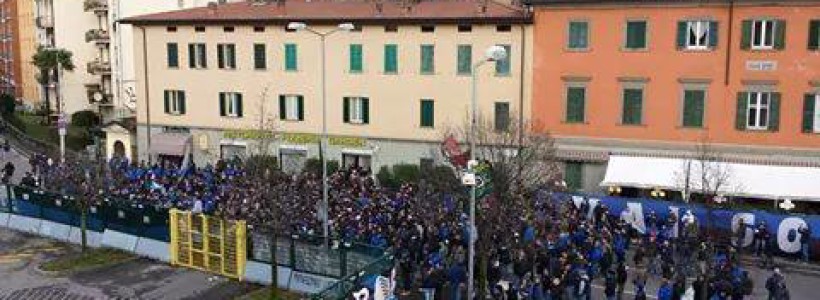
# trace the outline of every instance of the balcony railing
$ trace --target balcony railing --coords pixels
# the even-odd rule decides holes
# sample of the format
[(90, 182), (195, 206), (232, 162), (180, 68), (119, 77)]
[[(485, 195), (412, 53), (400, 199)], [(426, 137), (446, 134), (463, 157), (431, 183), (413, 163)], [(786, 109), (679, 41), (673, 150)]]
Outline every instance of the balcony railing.
[(52, 15), (41, 15), (36, 18), (36, 23), (39, 28), (53, 28), (54, 24)]
[(103, 0), (85, 0), (84, 3), (84, 11), (88, 12), (92, 11), (97, 12), (107, 11), (108, 9), (108, 5), (107, 1)]
[(88, 31), (85, 33), (86, 42), (91, 42), (93, 41), (97, 43), (107, 43), (110, 41), (110, 37), (109, 33), (105, 30), (101, 29), (92, 29)]
[(111, 63), (98, 60), (94, 60), (96, 61), (89, 62), (87, 65), (87, 69), (89, 73), (96, 75), (107, 75), (111, 74)]

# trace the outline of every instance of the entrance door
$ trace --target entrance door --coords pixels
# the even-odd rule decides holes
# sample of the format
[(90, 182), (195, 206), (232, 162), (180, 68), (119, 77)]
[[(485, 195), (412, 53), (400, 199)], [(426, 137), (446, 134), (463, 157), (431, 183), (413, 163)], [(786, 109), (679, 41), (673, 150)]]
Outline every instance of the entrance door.
[(346, 169), (355, 168), (369, 173), (371, 169), (371, 163), (372, 159), (370, 155), (350, 154), (344, 153), (342, 156), (343, 161), (343, 165)]
[(122, 141), (117, 140), (114, 144), (113, 151), (114, 149), (113, 157), (120, 158), (124, 158), (125, 156), (125, 147)]

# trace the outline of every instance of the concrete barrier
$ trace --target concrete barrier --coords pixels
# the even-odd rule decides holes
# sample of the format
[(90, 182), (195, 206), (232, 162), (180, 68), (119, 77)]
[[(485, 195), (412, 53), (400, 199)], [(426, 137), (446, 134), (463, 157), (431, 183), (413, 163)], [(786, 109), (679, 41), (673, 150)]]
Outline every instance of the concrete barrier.
[(118, 249), (129, 252), (134, 253), (137, 243), (138, 237), (120, 232), (107, 229), (102, 233), (102, 246), (107, 247)]
[(146, 238), (139, 238), (136, 243), (136, 247), (135, 251), (138, 255), (162, 261), (170, 264), (170, 244), (165, 242)]
[(16, 215), (10, 215), (8, 222), (8, 227), (16, 230), (33, 234), (39, 234), (40, 227), (42, 220), (34, 218), (24, 216)]
[(0, 227), (7, 227), (10, 216), (10, 214), (8, 213), (0, 212)]
[[(94, 248), (97, 248), (101, 246), (102, 238), (102, 233), (90, 230), (86, 230), (87, 240), (87, 245)], [(71, 227), (68, 240), (69, 242), (77, 245), (81, 244), (81, 229), (78, 227)]]
[[(245, 272), (243, 279), (245, 281), (267, 285), (271, 284), (270, 276), (271, 268), (269, 264), (253, 261), (246, 261)], [(280, 266), (277, 267), (278, 275), (278, 286), (284, 289), (288, 288), (292, 272), (291, 268)]]
[(61, 241), (68, 241), (70, 236), (70, 232), (71, 226), (54, 222), (42, 220), (39, 232), (41, 236), (52, 238)]

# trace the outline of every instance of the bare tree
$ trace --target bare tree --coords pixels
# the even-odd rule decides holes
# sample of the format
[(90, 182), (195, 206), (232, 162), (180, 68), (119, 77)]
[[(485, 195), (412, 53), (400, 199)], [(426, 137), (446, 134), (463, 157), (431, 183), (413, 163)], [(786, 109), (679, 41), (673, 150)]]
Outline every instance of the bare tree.
[(71, 202), (80, 213), (81, 245), (82, 252), (85, 252), (87, 248), (87, 221), (89, 209), (94, 205), (98, 205), (102, 200), (106, 193), (106, 187), (107, 165), (104, 160), (98, 159), (88, 159), (69, 157), (66, 163), (57, 166), (52, 170), (48, 172), (46, 180), (49, 184), (45, 188), (61, 196), (65, 196), (70, 198)]
[(695, 147), (694, 155), (684, 160), (680, 170), (676, 172), (676, 184), (682, 193), (683, 199), (687, 203), (691, 201), (692, 193), (698, 193), (705, 203), (711, 203), (716, 196), (728, 192), (734, 192), (740, 190), (742, 187), (735, 184), (733, 178), (732, 169), (723, 156), (717, 151), (712, 146), (707, 138), (702, 138)]

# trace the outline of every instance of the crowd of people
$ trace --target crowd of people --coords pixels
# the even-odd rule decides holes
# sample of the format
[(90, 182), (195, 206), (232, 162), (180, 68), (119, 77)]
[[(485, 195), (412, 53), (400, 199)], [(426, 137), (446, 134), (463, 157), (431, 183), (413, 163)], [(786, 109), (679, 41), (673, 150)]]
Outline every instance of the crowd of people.
[[(593, 207), (585, 200), (579, 203), (549, 193), (537, 193), (529, 210), (505, 216), (499, 223), (479, 224), (479, 234), (490, 225), (492, 235), (479, 240), (476, 273), (488, 283), (476, 285), (496, 299), (593, 299), (593, 283), (600, 284), (607, 299), (645, 299), (651, 294), (662, 300), (681, 299), (744, 299), (752, 293), (754, 284), (747, 270), (740, 264), (736, 247), (709, 242), (699, 230), (698, 221), (691, 213), (659, 215), (651, 211), (645, 219), (646, 230), (638, 231), (628, 219), (628, 210), (621, 216), (612, 215), (604, 204)], [(277, 183), (264, 187), (275, 190), (276, 200), (271, 202), (280, 221), (279, 227), (287, 234), (320, 234), (322, 230), (322, 214), (327, 213), (332, 236), (348, 242), (358, 242), (390, 249), (396, 256), (398, 290), (401, 295), (422, 291), (426, 299), (442, 299), (443, 295), (455, 300), (464, 298), (467, 278), (467, 247), (470, 236), (464, 200), (459, 191), (448, 192), (432, 188), (425, 182), (406, 184), (395, 190), (380, 187), (367, 170), (351, 167), (332, 173), (329, 177), (329, 212), (321, 211), (322, 188), (321, 177), (308, 171), (294, 175), (278, 174), (270, 179)], [(272, 217), (253, 213), (264, 204), (247, 200), (260, 188), (248, 175), (241, 160), (221, 161), (200, 167), (190, 164), (184, 167), (130, 162), (119, 158), (107, 162), (103, 184), (107, 194), (140, 204), (179, 208), (227, 216)], [(36, 154), (30, 161), (32, 171), (24, 177), (22, 184), (36, 186), (59, 180), (66, 171), (52, 159)], [(765, 285), (771, 299), (789, 299), (784, 276), (776, 268)], [(769, 254), (772, 238), (758, 229), (754, 245), (760, 254)], [(660, 281), (657, 290), (648, 290), (649, 281)], [(745, 226), (735, 236), (740, 242), (745, 238)], [(485, 209), (506, 203), (492, 202)]]

